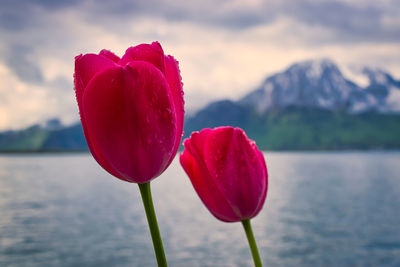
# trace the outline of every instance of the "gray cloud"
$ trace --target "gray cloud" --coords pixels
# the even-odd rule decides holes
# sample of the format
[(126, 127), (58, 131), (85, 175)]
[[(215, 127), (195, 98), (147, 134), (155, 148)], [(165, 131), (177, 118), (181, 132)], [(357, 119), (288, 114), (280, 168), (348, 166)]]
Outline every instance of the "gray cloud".
[(312, 26), (318, 25), (324, 27), (334, 30), (340, 39), (347, 39), (353, 41), (395, 41), (400, 41), (400, 28), (394, 29), (383, 24), (383, 18), (386, 13), (390, 13), (392, 9), (399, 9), (400, 5), (396, 4), (385, 9), (384, 7), (360, 6), (354, 6), (341, 2), (315, 2), (303, 1), (302, 3), (286, 8), (286, 10), (290, 16), (294, 17), (298, 20)]
[(388, 25), (384, 23), (384, 18), (388, 16), (395, 18), (400, 11), (400, 1), (392, 1), (373, 5), (374, 1), (368, 3), (355, 1), (351, 2), (337, 1), (318, 1), (306, 0), (290, 1), (286, 0), (278, 1), (265, 1), (257, 5), (246, 4), (236, 5), (231, 1), (200, 1), (200, 3), (193, 3), (189, 1), (159, 1), (155, 0), (131, 1), (121, 0), (123, 1), (96, 1), (87, 6), (87, 12), (98, 18), (99, 13), (105, 16), (110, 16), (116, 19), (124, 19), (134, 16), (151, 16), (155, 18), (163, 18), (174, 21), (188, 21), (205, 25), (242, 30), (252, 26), (269, 24), (282, 17), (289, 17), (298, 22), (311, 26), (319, 26), (333, 31), (337, 42), (355, 41), (364, 42), (389, 41), (394, 42), (400, 41), (400, 25)]
[(70, 93), (71, 89), (72, 87), (73, 89), (73, 84), (72, 79), (69, 78), (69, 79), (64, 76), (58, 76), (56, 77), (48, 83), (48, 85), (56, 94), (60, 92), (58, 91)]
[(3, 9), (17, 9), (24, 10), (28, 8), (40, 7), (51, 10), (51, 9), (55, 9), (68, 7), (76, 4), (82, 1), (77, 0), (64, 0), (60, 1), (50, 0), (18, 0), (17, 2), (14, 0), (1, 0), (1, 2), (0, 3)]
[(314, 26), (319, 26), (334, 30), (338, 41), (350, 38), (354, 41), (374, 41), (378, 39), (384, 41), (400, 41), (399, 25), (392, 26), (382, 23), (384, 16), (389, 15), (394, 17), (396, 13), (400, 12), (400, 1), (391, 1), (386, 4), (373, 5), (373, 0), (367, 6), (364, 1), (360, 2), (354, 1), (350, 4), (342, 1), (318, 1), (306, 0), (290, 1), (286, 0), (278, 1), (264, 1), (257, 5), (245, 4), (238, 5), (231, 1), (210, 1), (206, 0), (197, 2), (182, 0), (169, 1), (151, 0), (132, 1), (128, 0), (111, 1), (91, 0), (82, 1), (74, 0), (63, 1), (41, 0), (32, 1), (26, 0), (17, 1), (7, 0), (1, 3), (1, 27), (11, 30), (16, 30), (28, 25), (35, 15), (38, 9), (45, 9), (49, 11), (66, 8), (75, 7), (82, 11), (98, 23), (109, 23), (108, 17), (117, 20), (138, 17), (146, 17), (163, 18), (171, 21), (186, 21), (219, 27), (242, 29), (257, 25), (268, 24), (280, 17), (290, 17), (299, 22)]
[(29, 57), (31, 52), (31, 48), (25, 45), (16, 44), (9, 47), (7, 53), (3, 54), (4, 60), (7, 65), (17, 76), (21, 80), (30, 83), (35, 83), (35, 84), (43, 82), (43, 76), (40, 67), (36, 65), (34, 61)]
[(129, 1), (125, 0), (115, 1), (102, 1), (98, 0), (88, 5), (87, 11), (92, 14), (116, 17), (122, 16), (122, 18), (137, 16), (141, 17), (146, 16), (151, 16), (155, 18), (163, 18), (172, 21), (187, 21), (207, 25), (211, 25), (219, 27), (236, 28), (244, 28), (273, 21), (277, 13), (274, 6), (263, 4), (261, 9), (252, 7), (246, 8), (236, 7), (231, 5), (231, 1), (211, 1), (207, 0), (195, 2), (179, 0), (173, 1), (146, 0), (138, 1)]
[(65, 0), (61, 1), (43, 0), (20, 0), (16, 1), (12, 0), (1, 0), (0, 5), (0, 28), (10, 31), (17, 31), (28, 28), (34, 24), (39, 15), (41, 10), (53, 11), (54, 10), (70, 7), (80, 2), (81, 1), (75, 0)]

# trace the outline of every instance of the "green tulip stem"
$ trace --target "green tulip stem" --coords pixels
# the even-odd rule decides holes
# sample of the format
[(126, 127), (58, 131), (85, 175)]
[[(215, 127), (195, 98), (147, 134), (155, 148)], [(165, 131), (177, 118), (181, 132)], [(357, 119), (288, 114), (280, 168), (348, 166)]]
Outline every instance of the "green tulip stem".
[(156, 216), (152, 199), (151, 191), (150, 186), (150, 182), (146, 182), (148, 183), (139, 184), (138, 183), (146, 215), (149, 226), (154, 248), (155, 253), (157, 261), (159, 267), (166, 267), (167, 263), (163, 247), (161, 236), (159, 230)]
[(262, 263), (261, 260), (256, 243), (252, 229), (250, 221), (250, 219), (246, 219), (246, 220), (241, 221), (245, 231), (253, 258), (255, 267), (262, 267)]

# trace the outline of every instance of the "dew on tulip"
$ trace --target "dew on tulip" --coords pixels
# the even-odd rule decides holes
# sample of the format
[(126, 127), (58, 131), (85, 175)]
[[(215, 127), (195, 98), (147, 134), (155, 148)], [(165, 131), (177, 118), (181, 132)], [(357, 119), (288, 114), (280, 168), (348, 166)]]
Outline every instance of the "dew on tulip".
[(168, 108), (163, 112), (162, 113), (163, 117), (165, 118), (169, 118), (171, 116), (172, 112), (172, 110)]
[(196, 191), (205, 205), (215, 217), (223, 221), (230, 222), (235, 222), (252, 218), (258, 214), (262, 207), (266, 196), (268, 185), (268, 175), (264, 159), (261, 153), (241, 129), (229, 127), (219, 127), (214, 129), (205, 129), (198, 133), (193, 133), (190, 138), (184, 141), (184, 150), (180, 157), (180, 161), (182, 166), (188, 175)]
[[(121, 60), (111, 52), (104, 50), (98, 55), (94, 54), (80, 55), (75, 58), (75, 65), (74, 82), (77, 101), (84, 133), (89, 149), (96, 160), (103, 168), (116, 177), (126, 181), (141, 183), (147, 182), (156, 177), (166, 169), (172, 161), (180, 143), (183, 132), (184, 108), (183, 92), (179, 67), (176, 60), (171, 56), (166, 56), (158, 42), (150, 45), (145, 44), (129, 48)], [(139, 161), (149, 160), (153, 163), (143, 167), (131, 167), (132, 160), (124, 160), (127, 158)], [(168, 74), (164, 70), (164, 66), (168, 66)]]

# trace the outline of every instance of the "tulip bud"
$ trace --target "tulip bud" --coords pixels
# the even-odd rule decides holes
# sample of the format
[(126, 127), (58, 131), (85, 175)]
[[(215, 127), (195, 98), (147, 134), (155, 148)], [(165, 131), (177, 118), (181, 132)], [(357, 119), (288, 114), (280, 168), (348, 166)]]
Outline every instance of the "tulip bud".
[(254, 142), (248, 138), (242, 129), (230, 127), (221, 127), (213, 129), (203, 129), (202, 131), (192, 133), (191, 138), (184, 140), (184, 150), (180, 157), (181, 164), (191, 181), (195, 190), (204, 204), (215, 217), (226, 222), (234, 222), (241, 221), (252, 218), (258, 214), (262, 207), (266, 197), (268, 182), (268, 173), (263, 155), (257, 148)]
[(128, 49), (122, 59), (109, 51), (103, 50), (98, 54), (90, 54), (80, 55), (75, 58), (75, 64), (74, 85), (83, 129), (89, 149), (96, 161), (108, 172), (118, 178), (129, 182), (144, 183), (149, 181), (158, 176), (168, 167), (175, 155), (179, 146), (183, 129), (184, 106), (182, 86), (178, 62), (171, 56), (166, 56), (158, 42), (150, 44), (142, 44)]

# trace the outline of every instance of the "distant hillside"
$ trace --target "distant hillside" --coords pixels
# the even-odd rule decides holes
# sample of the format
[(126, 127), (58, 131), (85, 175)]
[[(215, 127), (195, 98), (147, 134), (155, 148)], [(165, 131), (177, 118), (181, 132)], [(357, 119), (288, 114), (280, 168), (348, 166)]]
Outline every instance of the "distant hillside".
[(48, 137), (49, 133), (47, 130), (38, 125), (34, 125), (24, 130), (18, 131), (9, 131), (0, 133), (0, 151), (36, 151), (41, 149), (42, 145)]
[[(370, 81), (368, 86), (362, 87), (344, 77), (338, 67), (330, 60), (298, 62), (280, 73), (267, 77), (259, 87), (238, 101), (224, 100), (211, 103), (203, 109), (185, 120), (185, 138), (192, 132), (203, 128), (230, 125), (243, 128), (251, 138), (255, 140), (261, 149), (278, 150), (305, 150), (366, 149), (400, 149), (400, 82), (387, 72), (365, 68), (362, 72)], [(36, 125), (20, 131), (9, 131), (0, 133), (0, 151), (65, 151), (88, 150), (80, 123), (67, 127), (62, 127), (55, 120), (47, 126)]]
[(357, 114), (350, 114), (342, 110), (335, 111), (311, 109), (294, 107), (268, 112), (261, 115), (255, 111), (244, 107), (232, 101), (221, 101), (212, 104), (199, 112), (193, 117), (187, 120), (185, 127), (186, 137), (193, 131), (197, 131), (207, 127), (211, 128), (219, 126), (228, 125), (243, 128), (250, 138), (254, 139), (259, 147), (266, 150), (332, 150), (355, 149), (400, 149), (400, 114), (383, 114), (372, 112)]
[(87, 146), (80, 123), (67, 127), (63, 127), (54, 129), (38, 125), (33, 126), (23, 130), (17, 131), (9, 131), (0, 133), (0, 152), (29, 152), (52, 151), (74, 151), (87, 150)]

